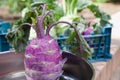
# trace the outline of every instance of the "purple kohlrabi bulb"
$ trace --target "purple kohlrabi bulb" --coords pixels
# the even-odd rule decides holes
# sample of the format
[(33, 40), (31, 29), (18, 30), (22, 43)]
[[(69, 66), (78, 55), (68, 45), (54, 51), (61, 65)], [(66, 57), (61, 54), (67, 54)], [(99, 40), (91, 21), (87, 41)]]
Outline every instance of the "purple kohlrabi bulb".
[(58, 45), (57, 41), (50, 36), (49, 33), (49, 32), (51, 28), (59, 23), (65, 23), (69, 24), (69, 23), (62, 21), (64, 22), (57, 22), (52, 24), (47, 28), (46, 33), (47, 34), (44, 34), (43, 23), (44, 20), (46, 16), (50, 14), (50, 12), (46, 13), (45, 14), (46, 8), (46, 6), (44, 5), (42, 5), (43, 11), (41, 16), (39, 18), (37, 14), (37, 22), (35, 30), (37, 35), (37, 38), (33, 40), (32, 39), (28, 45), (27, 45), (25, 53), (25, 57), (24, 61), (25, 67), (25, 73), (27, 80), (56, 80), (63, 72), (62, 68), (65, 62), (66, 62), (66, 58), (62, 59), (62, 54)]
[(57, 43), (53, 38), (48, 35), (41, 39), (36, 39), (32, 40), (28, 46), (26, 47), (25, 60), (26, 75), (28, 80), (57, 80), (55, 79), (61, 75), (63, 71), (62, 72), (62, 68), (66, 60), (66, 58), (64, 59), (62, 59), (62, 55), (60, 51), (59, 47)]
[(94, 30), (90, 27), (88, 28), (84, 31), (83, 30), (82, 35), (90, 35), (93, 31)]

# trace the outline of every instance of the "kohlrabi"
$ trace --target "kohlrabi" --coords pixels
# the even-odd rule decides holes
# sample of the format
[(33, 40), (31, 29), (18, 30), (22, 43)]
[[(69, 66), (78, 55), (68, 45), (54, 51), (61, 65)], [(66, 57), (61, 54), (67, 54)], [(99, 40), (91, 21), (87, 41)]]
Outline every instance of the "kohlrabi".
[(37, 37), (36, 39), (29, 41), (31, 42), (27, 45), (25, 53), (25, 57), (24, 61), (25, 67), (25, 72), (27, 80), (56, 80), (63, 72), (62, 68), (65, 62), (66, 62), (66, 58), (64, 59), (62, 59), (62, 55), (59, 47), (57, 42), (54, 38), (49, 35), (50, 29), (55, 26), (59, 23), (65, 23), (70, 25), (72, 25), (68, 23), (63, 21), (59, 22), (56, 22), (51, 24), (47, 26), (47, 29), (43, 29), (45, 28), (43, 24), (43, 20), (44, 21), (46, 17), (51, 15), (51, 12), (50, 11), (46, 11), (46, 5), (44, 4), (40, 6), (42, 9), (42, 13), (40, 17), (36, 12), (36, 21), (37, 21), (35, 29)]

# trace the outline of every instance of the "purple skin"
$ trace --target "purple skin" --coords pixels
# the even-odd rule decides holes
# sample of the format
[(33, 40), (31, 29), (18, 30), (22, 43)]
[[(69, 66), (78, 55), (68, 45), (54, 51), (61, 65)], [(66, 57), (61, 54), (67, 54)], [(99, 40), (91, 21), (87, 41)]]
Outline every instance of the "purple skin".
[[(88, 29), (83, 32), (82, 31), (82, 35), (90, 35), (93, 31), (93, 30), (90, 26)], [(89, 42), (90, 41), (90, 37), (85, 38), (86, 41)], [(90, 47), (93, 48), (95, 46), (91, 44)]]
[(62, 72), (62, 68), (66, 60), (67, 59), (63, 59), (62, 61), (62, 56), (58, 45), (56, 41), (51, 37), (49, 36), (45, 36), (44, 38), (40, 39), (36, 39), (31, 41), (30, 44), (26, 47), (25, 62), (26, 74), (27, 74), (32, 78), (34, 79), (32, 80), (54, 80), (61, 75), (63, 71)]
[(41, 6), (43, 9), (42, 17), (41, 15), (39, 18), (37, 14), (37, 22), (36, 27), (35, 31), (36, 29), (37, 38), (31, 41), (29, 45), (27, 45), (25, 53), (25, 57), (24, 61), (25, 67), (25, 71), (27, 80), (56, 80), (63, 72), (62, 68), (67, 59), (62, 59), (62, 55), (58, 45), (57, 41), (52, 38), (49, 34), (50, 29), (59, 23), (66, 23), (70, 25), (72, 25), (68, 23), (63, 21), (54, 23), (49, 26), (46, 31), (46, 34), (44, 34), (43, 23), (44, 20), (47, 15), (50, 15), (50, 12), (49, 12), (46, 14), (45, 15), (46, 6), (45, 4)]
[(82, 35), (90, 35), (93, 31), (93, 29), (89, 27), (88, 29), (82, 32)]

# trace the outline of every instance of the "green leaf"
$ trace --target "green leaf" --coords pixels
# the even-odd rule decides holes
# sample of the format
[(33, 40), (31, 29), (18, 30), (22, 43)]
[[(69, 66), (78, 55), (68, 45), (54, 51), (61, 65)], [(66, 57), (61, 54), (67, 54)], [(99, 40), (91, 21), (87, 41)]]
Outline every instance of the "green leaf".
[(68, 39), (67, 38), (66, 43), (70, 45), (70, 50), (71, 52), (77, 54), (75, 55), (81, 56), (86, 59), (90, 58), (92, 56), (93, 50), (93, 48), (92, 50), (86, 41), (81, 34), (79, 30), (75, 27), (76, 31), (76, 33), (74, 30)]
[(100, 25), (102, 26), (106, 26), (104, 25), (109, 24), (109, 20), (111, 19), (110, 15), (109, 15), (106, 13), (102, 11), (98, 8), (99, 7), (93, 4), (92, 4), (88, 6), (88, 10), (89, 9), (92, 11), (96, 18), (100, 18)]
[(72, 32), (68, 39), (66, 41), (67, 44), (71, 44), (71, 41), (73, 41), (76, 35), (76, 33), (74, 32)]
[(33, 27), (34, 26), (36, 25), (36, 19), (33, 17), (31, 17)]
[(88, 6), (93, 3), (92, 2), (91, 0), (78, 0), (77, 6), (78, 12), (80, 12), (84, 9), (88, 7), (86, 6)]

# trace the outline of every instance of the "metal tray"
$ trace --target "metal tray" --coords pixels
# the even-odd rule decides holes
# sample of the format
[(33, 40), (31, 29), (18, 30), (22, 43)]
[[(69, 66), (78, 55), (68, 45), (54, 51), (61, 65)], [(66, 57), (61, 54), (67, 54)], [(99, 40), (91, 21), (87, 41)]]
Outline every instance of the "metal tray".
[[(94, 74), (94, 70), (91, 64), (86, 61), (83, 59), (72, 54), (67, 52), (63, 52), (63, 58), (65, 57), (69, 58), (68, 59), (63, 68), (64, 72), (62, 76), (58, 79), (60, 80), (93, 80)], [(14, 70), (7, 73), (1, 74), (0, 75), (0, 80), (26, 80), (25, 76), (24, 75), (24, 68), (21, 68), (20, 69), (21, 65), (23, 66), (21, 67), (24, 67), (23, 62), (23, 58), (25, 57), (21, 57), (17, 56), (20, 58), (16, 58), (17, 60), (15, 61), (14, 59), (14, 65), (16, 65), (18, 63), (18, 59), (20, 63), (16, 67), (18, 67), (19, 69)], [(12, 64), (8, 64), (3, 68), (1, 69), (3, 69), (8, 65), (8, 67), (10, 67), (9, 65), (10, 65)], [(0, 62), (0, 68), (2, 67)], [(12, 67), (15, 69), (15, 67), (16, 66)], [(11, 54), (13, 53), (9, 53), (9, 55)], [(7, 72), (6, 69), (5, 71)]]

